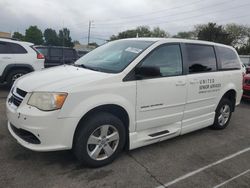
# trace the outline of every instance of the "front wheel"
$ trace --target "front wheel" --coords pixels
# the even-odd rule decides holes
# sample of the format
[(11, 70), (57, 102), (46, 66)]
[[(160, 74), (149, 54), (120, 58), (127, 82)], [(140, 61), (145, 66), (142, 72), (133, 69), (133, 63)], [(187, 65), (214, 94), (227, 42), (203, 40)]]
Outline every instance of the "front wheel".
[(109, 113), (103, 113), (99, 113), (89, 118), (85, 121), (82, 124), (76, 135), (74, 142), (73, 150), (77, 158), (81, 164), (92, 167), (99, 167), (107, 164), (112, 162), (116, 158), (123, 148), (125, 141), (125, 128), (121, 120), (115, 116)]
[(23, 69), (19, 70), (15, 70), (9, 73), (9, 76), (8, 74), (6, 81), (7, 81), (7, 85), (10, 89), (11, 88), (15, 81), (20, 77), (28, 73), (28, 71), (26, 70), (22, 70)]
[(231, 118), (233, 106), (232, 102), (228, 99), (227, 98), (223, 98), (220, 102), (216, 110), (216, 113), (214, 123), (211, 127), (211, 128), (216, 129), (223, 129), (227, 127)]

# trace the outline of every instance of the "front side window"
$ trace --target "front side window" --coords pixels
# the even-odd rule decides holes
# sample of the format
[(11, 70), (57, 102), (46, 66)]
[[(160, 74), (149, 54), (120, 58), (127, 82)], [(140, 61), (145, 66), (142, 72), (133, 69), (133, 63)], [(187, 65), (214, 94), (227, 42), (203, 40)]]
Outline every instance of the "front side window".
[(181, 75), (182, 73), (182, 59), (181, 52), (179, 44), (170, 44), (168, 45), (160, 46), (147, 56), (143, 61), (141, 66), (150, 67), (156, 67), (160, 70), (161, 76), (165, 77), (166, 76), (174, 76)]
[(220, 68), (221, 70), (230, 69), (240, 69), (240, 63), (238, 57), (234, 51), (232, 49), (224, 47), (216, 47), (218, 48), (218, 52), (220, 59), (221, 64), (220, 65), (221, 67)]
[(120, 40), (116, 41), (110, 42), (88, 53), (75, 62), (76, 66), (81, 66), (84, 68), (86, 68), (98, 71), (112, 73), (116, 73), (120, 72), (124, 69), (137, 57), (147, 48), (154, 42), (150, 41), (130, 40), (129, 40)]
[(194, 73), (207, 72), (216, 71), (217, 69), (216, 57), (215, 54), (213, 46), (204, 45), (192, 44), (186, 44), (187, 58), (188, 59), (189, 73)]

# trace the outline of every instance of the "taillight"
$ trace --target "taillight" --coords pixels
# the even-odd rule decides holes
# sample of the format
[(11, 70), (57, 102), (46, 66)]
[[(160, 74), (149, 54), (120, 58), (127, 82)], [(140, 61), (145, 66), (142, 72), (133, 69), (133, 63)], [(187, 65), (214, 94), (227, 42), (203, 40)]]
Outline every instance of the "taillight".
[(44, 59), (44, 55), (40, 53), (37, 54), (37, 59)]

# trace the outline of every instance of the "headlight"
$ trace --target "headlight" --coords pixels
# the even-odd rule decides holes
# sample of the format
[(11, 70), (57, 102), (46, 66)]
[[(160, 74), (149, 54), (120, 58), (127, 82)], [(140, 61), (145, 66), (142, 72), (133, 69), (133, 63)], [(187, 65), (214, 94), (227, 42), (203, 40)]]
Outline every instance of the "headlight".
[(35, 107), (43, 111), (50, 111), (54, 110), (61, 109), (67, 96), (67, 93), (56, 93), (38, 92), (33, 92), (30, 97), (28, 101), (28, 105), (34, 106)]

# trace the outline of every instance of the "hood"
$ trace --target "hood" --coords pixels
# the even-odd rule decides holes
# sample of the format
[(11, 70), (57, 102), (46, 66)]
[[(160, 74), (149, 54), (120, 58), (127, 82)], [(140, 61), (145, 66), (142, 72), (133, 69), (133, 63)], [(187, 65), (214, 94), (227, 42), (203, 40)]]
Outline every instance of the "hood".
[(100, 72), (90, 70), (73, 66), (68, 65), (65, 65), (61, 66), (51, 68), (45, 69), (44, 69), (40, 71), (33, 72), (29, 74), (25, 75), (16, 81), (15, 86), (19, 88), (28, 92), (37, 91), (63, 91), (61, 90), (67, 91), (67, 89), (71, 87), (80, 83), (82, 84), (86, 84), (95, 82), (109, 77), (113, 75), (114, 74), (111, 74)]

